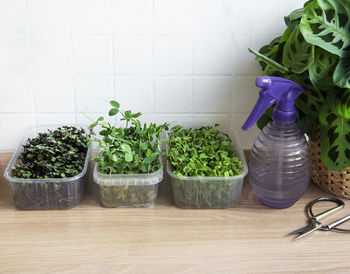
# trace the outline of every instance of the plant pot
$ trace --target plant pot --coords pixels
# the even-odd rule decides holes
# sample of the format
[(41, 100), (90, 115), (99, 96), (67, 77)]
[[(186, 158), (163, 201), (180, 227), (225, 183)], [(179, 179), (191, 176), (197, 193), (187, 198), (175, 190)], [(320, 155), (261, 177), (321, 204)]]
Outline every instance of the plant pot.
[(163, 168), (159, 169), (157, 172), (146, 174), (114, 174), (110, 175), (104, 174), (98, 172), (98, 165), (96, 162), (94, 169), (93, 176), (94, 182), (98, 184), (100, 189), (100, 202), (102, 206), (111, 208), (112, 207), (130, 208), (149, 207), (154, 207), (157, 199), (158, 185), (163, 179)]
[(20, 179), (11, 176), (11, 167), (17, 164), (19, 155), (23, 150), (23, 146), (26, 142), (28, 138), (32, 138), (37, 137), (38, 133), (46, 131), (49, 129), (56, 129), (60, 125), (55, 125), (53, 126), (49, 126), (35, 127), (29, 130), (25, 136), (22, 142), (13, 155), (5, 170), (4, 175), (11, 185), (16, 208), (27, 210), (66, 209), (74, 207), (80, 204), (84, 196), (85, 182), (91, 151), (89, 147), (86, 154), (83, 170), (81, 173), (73, 177), (67, 178), (34, 179)]
[(317, 141), (315, 142), (310, 141), (311, 159), (311, 176), (314, 183), (321, 189), (329, 193), (342, 198), (350, 199), (350, 166), (341, 171), (334, 171), (328, 170), (325, 166), (321, 161), (320, 157), (321, 153), (321, 148), (319, 138), (319, 134), (318, 132)]
[(236, 176), (224, 177), (193, 177), (183, 176), (179, 177), (172, 172), (171, 168), (171, 164), (167, 161), (167, 172), (170, 176), (174, 200), (175, 205), (182, 208), (229, 208), (239, 203), (243, 184), (244, 178), (248, 172), (248, 169), (244, 154), (241, 147), (239, 145), (234, 131), (230, 128), (220, 128), (219, 130), (228, 134), (232, 140), (232, 143), (235, 148), (238, 158), (241, 160), (243, 169), (242, 173)]

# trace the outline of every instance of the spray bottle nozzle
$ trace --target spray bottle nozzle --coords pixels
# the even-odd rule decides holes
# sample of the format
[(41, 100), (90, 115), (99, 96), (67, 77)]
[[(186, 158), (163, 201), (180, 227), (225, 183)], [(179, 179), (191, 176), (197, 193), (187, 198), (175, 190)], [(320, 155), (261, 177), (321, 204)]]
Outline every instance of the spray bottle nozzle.
[(258, 120), (269, 107), (276, 104), (273, 114), (273, 120), (278, 121), (276, 122), (287, 124), (292, 123), (296, 121), (296, 112), (294, 104), (295, 99), (305, 90), (301, 86), (294, 82), (290, 80), (278, 77), (263, 76), (265, 77), (258, 77), (256, 80), (256, 86), (260, 87), (259, 98), (250, 115), (245, 123), (242, 127), (243, 130), (247, 130), (251, 128)]

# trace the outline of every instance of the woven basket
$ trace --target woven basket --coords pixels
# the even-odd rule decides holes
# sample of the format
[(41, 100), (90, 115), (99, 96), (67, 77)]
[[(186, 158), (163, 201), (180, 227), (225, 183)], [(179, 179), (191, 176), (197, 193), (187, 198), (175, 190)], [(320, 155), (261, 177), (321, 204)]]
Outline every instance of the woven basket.
[(332, 171), (327, 169), (320, 159), (321, 149), (319, 139), (319, 133), (316, 139), (319, 141), (314, 142), (310, 141), (311, 159), (312, 163), (311, 164), (312, 168), (311, 169), (311, 175), (314, 182), (318, 187), (327, 192), (339, 197), (350, 199), (350, 167), (345, 168), (343, 171)]

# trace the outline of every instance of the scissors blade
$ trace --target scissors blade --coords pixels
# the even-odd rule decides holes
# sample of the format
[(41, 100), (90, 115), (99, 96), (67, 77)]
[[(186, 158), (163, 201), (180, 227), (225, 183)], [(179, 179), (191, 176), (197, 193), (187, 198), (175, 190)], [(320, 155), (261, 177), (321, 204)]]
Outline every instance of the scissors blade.
[(321, 228), (322, 226), (322, 224), (320, 223), (316, 225), (311, 225), (310, 224), (309, 229), (306, 230), (300, 234), (300, 235), (293, 239), (296, 240), (297, 240), (308, 235), (317, 230)]
[(299, 234), (312, 229), (315, 227), (314, 225), (310, 224), (310, 225), (297, 229), (287, 234), (287, 236), (295, 234)]

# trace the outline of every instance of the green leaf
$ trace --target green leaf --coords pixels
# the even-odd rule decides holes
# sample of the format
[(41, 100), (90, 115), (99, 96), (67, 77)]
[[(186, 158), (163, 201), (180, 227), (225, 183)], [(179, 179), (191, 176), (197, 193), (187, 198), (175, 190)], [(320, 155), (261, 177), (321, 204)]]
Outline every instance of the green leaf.
[(147, 146), (148, 148), (147, 144), (143, 143), (140, 143), (140, 149), (144, 151), (145, 150), (147, 150)]
[(260, 53), (250, 48), (248, 48), (249, 52), (250, 52), (257, 56), (258, 57), (268, 65), (269, 65), (276, 70), (282, 73), (285, 73), (289, 71), (288, 69), (271, 59)]
[(314, 45), (307, 43), (304, 38), (300, 31), (298, 26), (292, 33), (285, 45), (284, 48), (282, 61), (284, 66), (291, 70), (293, 72), (297, 73), (301, 73), (308, 69), (309, 66), (313, 63), (314, 57)]
[(140, 168), (143, 172), (147, 172), (148, 170), (147, 165), (146, 164), (142, 164), (140, 167)]
[(164, 166), (161, 165), (156, 165), (152, 167), (152, 172), (156, 172), (157, 171)]
[(330, 104), (325, 104), (321, 110), (319, 118), (320, 122), (321, 138), (320, 136), (321, 150), (321, 160), (329, 170), (336, 170), (341, 171), (346, 167), (350, 166), (350, 96), (350, 92), (343, 93), (343, 96), (337, 96), (340, 92), (334, 92), (329, 95), (327, 99)]
[(112, 161), (117, 162), (118, 161), (118, 157), (114, 154), (112, 154)]
[(89, 147), (90, 147), (92, 143), (92, 139), (89, 139), (87, 145)]
[(109, 112), (109, 116), (113, 116), (117, 114), (119, 110), (116, 108), (112, 108)]
[(350, 7), (350, 0), (315, 0), (306, 7), (300, 23), (300, 28), (306, 41), (323, 48), (328, 51), (341, 57), (350, 52)]
[[(291, 33), (290, 29), (287, 28), (283, 34), (283, 35), (278, 37), (271, 41), (270, 45), (265, 46), (259, 50), (259, 54), (260, 53), (269, 58), (280, 64), (282, 63), (283, 51), (285, 44), (289, 37), (290, 37)], [(264, 72), (263, 75), (276, 76), (281, 77), (285, 77), (285, 73), (282, 73), (274, 69), (274, 68), (267, 64), (258, 57), (256, 57), (256, 60), (259, 61), (260, 65), (261, 65)]]
[(150, 157), (152, 157), (154, 159), (159, 157), (159, 152), (155, 152), (153, 153), (152, 153)]
[(109, 129), (110, 129), (110, 124), (108, 122), (103, 121), (103, 123), (102, 121), (100, 125), (104, 128)]
[[(320, 92), (316, 90), (311, 86), (304, 84), (303, 87), (310, 87), (306, 90), (295, 100), (295, 105), (297, 109), (297, 122), (299, 126), (305, 134), (306, 133), (314, 142), (316, 139), (316, 128), (319, 123), (318, 119), (320, 110), (325, 101), (324, 98)], [(295, 75), (290, 79), (302, 85), (303, 82), (307, 82), (306, 76), (300, 77), (305, 74)]]
[(139, 120), (132, 118), (131, 120), (133, 125), (141, 125), (141, 122)]
[(268, 57), (269, 57), (274, 54), (277, 50), (281, 37), (282, 36), (277, 36), (279, 37), (274, 38), (269, 44), (264, 47), (266, 50), (266, 52), (264, 52), (260, 50), (258, 51), (261, 53)]
[(291, 12), (289, 16), (290, 20), (293, 20), (291, 21), (298, 19), (300, 19), (304, 13), (304, 8), (300, 8), (298, 9), (297, 9)]
[(98, 118), (97, 121), (103, 121), (104, 120), (104, 116), (103, 118), (102, 116)]
[(299, 96), (295, 102), (296, 106), (306, 114), (311, 116), (318, 117), (319, 113), (320, 110), (324, 102), (324, 98), (323, 97), (320, 93), (315, 90), (306, 90), (304, 93)]
[(132, 118), (132, 112), (130, 110), (127, 110), (127, 112), (126, 110), (124, 114), (126, 118)]
[(127, 152), (130, 153), (131, 153), (131, 147), (127, 144), (122, 144), (121, 147), (122, 150)]
[(150, 156), (152, 153), (152, 152), (148, 147), (146, 154), (146, 156)]
[(307, 70), (306, 72), (299, 74), (293, 73), (287, 76), (287, 79), (291, 80), (297, 83), (303, 87), (306, 88), (311, 89), (309, 90), (314, 89), (309, 79), (309, 76)]
[(133, 118), (137, 118), (141, 116), (142, 114), (143, 113), (139, 112), (132, 115)]
[(120, 104), (116, 101), (112, 100), (110, 101), (110, 105), (117, 109), (121, 108), (120, 107)]
[[(259, 51), (259, 53), (276, 61), (276, 57), (278, 50), (281, 37), (280, 35), (279, 37), (277, 37), (270, 42), (270, 44), (263, 46)], [(260, 61), (260, 63), (263, 69), (265, 68), (266, 64), (264, 61)], [(261, 60), (259, 58), (259, 57), (256, 57), (257, 61)]]
[(318, 121), (319, 112), (325, 100), (322, 94), (316, 89), (312, 85), (306, 72), (301, 74), (293, 74), (288, 77), (288, 79), (293, 81), (306, 88), (306, 89), (295, 101), (295, 105), (297, 109), (297, 121), (300, 128), (313, 140), (315, 140), (315, 127)]
[(99, 139), (100, 146), (103, 148), (107, 146), (106, 142), (102, 139), (100, 141)]
[(98, 125), (98, 122), (95, 122), (91, 124), (88, 128), (90, 130), (91, 130)]
[(313, 141), (316, 141), (317, 139), (316, 133), (317, 131), (317, 125), (319, 124), (318, 117), (315, 117), (311, 115), (308, 115), (299, 109), (298, 108), (297, 115), (297, 122), (298, 126), (302, 129), (303, 132), (307, 134), (309, 138)]
[(128, 162), (132, 162), (133, 158), (132, 154), (126, 153), (125, 156), (125, 161)]
[(344, 90), (340, 89), (338, 90), (337, 91), (337, 100), (338, 100), (335, 109), (337, 114), (341, 117), (346, 119), (350, 119), (350, 90)]
[(333, 76), (333, 80), (339, 87), (350, 88), (350, 55), (348, 56), (344, 56), (339, 62), (334, 72)]
[(104, 136), (108, 135), (109, 131), (105, 129), (103, 130), (102, 130), (98, 133), (102, 136)]
[(304, 8), (299, 8), (301, 9), (297, 9), (291, 12), (290, 15), (284, 17), (285, 24), (287, 25), (288, 29), (290, 29), (292, 31), (296, 28), (297, 28), (300, 22), (300, 19), (304, 13)]
[(309, 78), (314, 88), (321, 91), (330, 91), (334, 88), (333, 77), (333, 73), (336, 66), (339, 60), (339, 57), (335, 55), (330, 53), (323, 49), (319, 47), (315, 48), (314, 62), (309, 68)]
[(145, 161), (143, 162), (149, 164), (153, 162), (154, 159), (151, 157), (147, 157), (143, 160)]
[(293, 32), (289, 29), (286, 29), (280, 40), (279, 45), (279, 46), (284, 43), (287, 42), (292, 33)]
[(311, 2), (316, 1), (314, 0), (308, 0), (308, 1), (304, 3), (304, 8), (308, 6)]
[(312, 44), (319, 46), (327, 51), (340, 57), (341, 59), (335, 71), (333, 80), (338, 87), (350, 88), (349, 74), (350, 60), (350, 0), (315, 0), (308, 5), (305, 9), (305, 12), (301, 19), (300, 28), (306, 41)]

